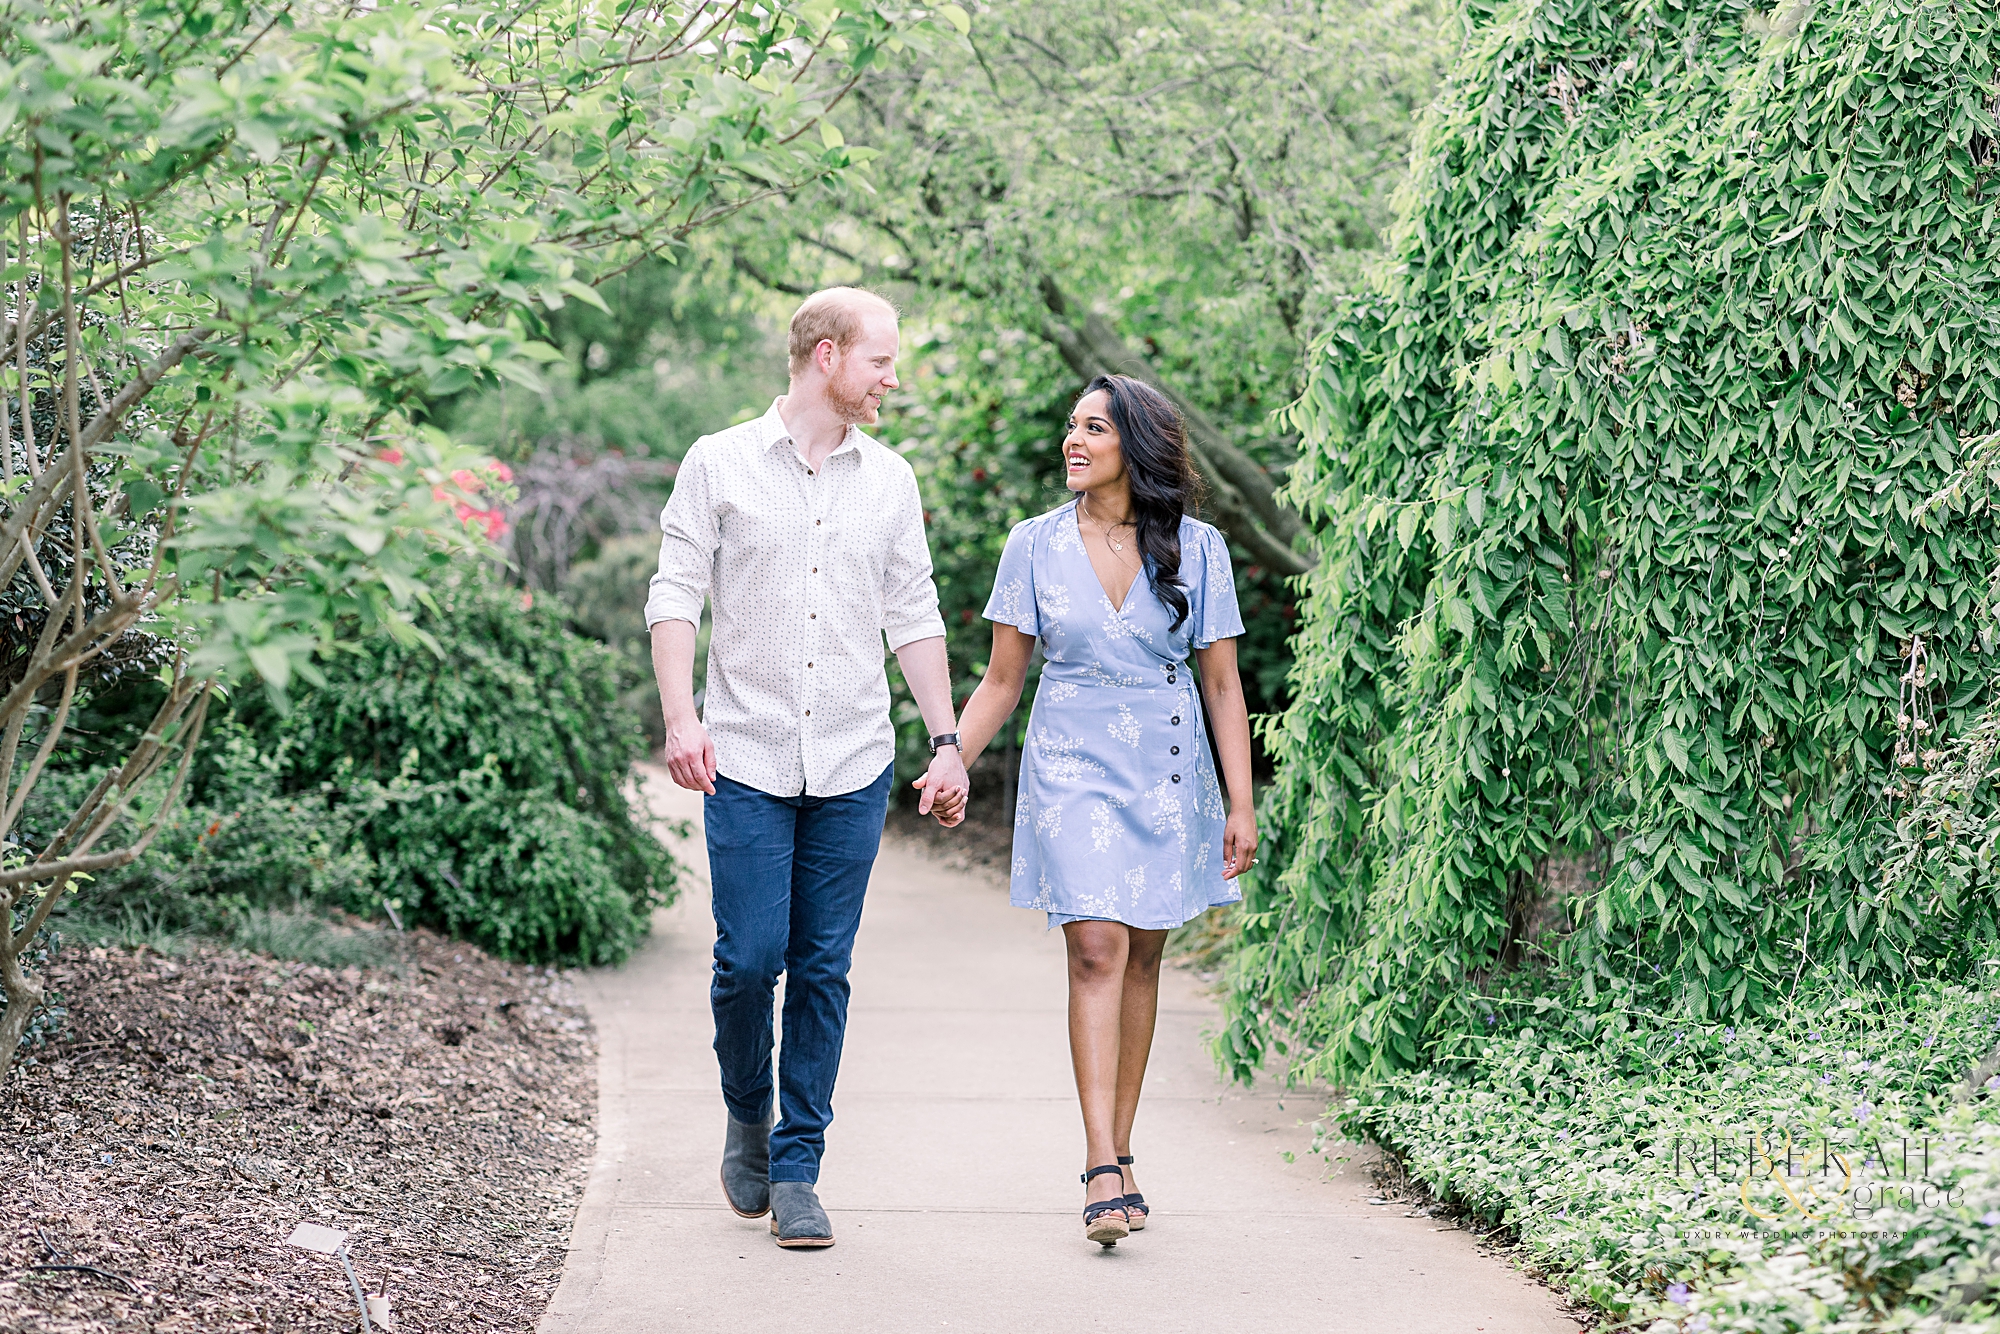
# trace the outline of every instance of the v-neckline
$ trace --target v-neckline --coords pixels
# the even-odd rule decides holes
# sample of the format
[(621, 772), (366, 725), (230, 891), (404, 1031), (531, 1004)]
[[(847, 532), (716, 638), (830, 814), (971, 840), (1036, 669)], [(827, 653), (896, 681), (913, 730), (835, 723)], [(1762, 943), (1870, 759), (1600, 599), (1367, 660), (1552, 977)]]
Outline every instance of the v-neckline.
[(1081, 530), (1081, 499), (1072, 502), (1072, 521), (1079, 543), (1079, 547), (1106, 602), (1111, 608), (1114, 614), (1122, 616), (1124, 604), (1130, 601), (1133, 591), (1143, 573), (1143, 555), (1140, 570), (1134, 574), (1132, 583), (1128, 585), (1123, 599), (1114, 603), (1109, 592), (1095, 566), (1084, 535)]

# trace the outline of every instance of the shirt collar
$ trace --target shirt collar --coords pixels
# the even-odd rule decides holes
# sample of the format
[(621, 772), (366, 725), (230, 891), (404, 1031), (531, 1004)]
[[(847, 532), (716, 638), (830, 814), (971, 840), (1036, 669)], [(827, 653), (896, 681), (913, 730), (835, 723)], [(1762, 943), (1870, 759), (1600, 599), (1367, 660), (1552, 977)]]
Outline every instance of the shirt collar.
[[(780, 412), (780, 405), (785, 397), (781, 395), (773, 398), (771, 406), (759, 421), (766, 449), (781, 445), (793, 446), (794, 442)], [(842, 441), (828, 457), (832, 458), (850, 452), (858, 452), (864, 433), (856, 426), (851, 424), (847, 427)]]

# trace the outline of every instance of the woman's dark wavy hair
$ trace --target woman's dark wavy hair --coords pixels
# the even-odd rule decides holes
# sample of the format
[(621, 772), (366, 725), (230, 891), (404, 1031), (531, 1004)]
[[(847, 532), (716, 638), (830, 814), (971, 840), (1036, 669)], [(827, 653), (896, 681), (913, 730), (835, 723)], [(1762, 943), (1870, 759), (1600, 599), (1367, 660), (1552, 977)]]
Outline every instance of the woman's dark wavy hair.
[(1183, 515), (1198, 510), (1204, 487), (1189, 458), (1184, 419), (1168, 398), (1150, 385), (1127, 376), (1109, 373), (1092, 379), (1077, 400), (1101, 390), (1107, 394), (1109, 416), (1117, 432), (1131, 489), (1137, 538), (1152, 592), (1173, 612), (1172, 628), (1177, 630), (1189, 615), (1190, 603), (1181, 575), (1180, 521)]

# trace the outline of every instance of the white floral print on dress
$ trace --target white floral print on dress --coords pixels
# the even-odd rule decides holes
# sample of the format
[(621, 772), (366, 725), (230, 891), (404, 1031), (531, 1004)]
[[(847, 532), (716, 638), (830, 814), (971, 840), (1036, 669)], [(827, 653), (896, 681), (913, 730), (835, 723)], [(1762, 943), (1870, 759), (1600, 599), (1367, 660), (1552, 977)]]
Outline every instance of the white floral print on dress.
[(1178, 625), (1145, 576), (1135, 581), (1121, 609), (1112, 610), (1080, 541), (1073, 503), (1018, 525), (1009, 536), (986, 616), (1038, 637), (1045, 658), (1022, 759), (1010, 901), (1046, 913), (1051, 925), (1079, 918), (1110, 918), (1148, 929), (1166, 929), (1239, 896), (1235, 882), (1223, 880), (1219, 854), (1226, 803), (1205, 736), (1201, 700), (1187, 660), (1194, 651), (1242, 633), (1224, 538), (1216, 530), (1189, 517), (1181, 522), (1182, 577), (1189, 609)]
[(1093, 808), (1091, 821), (1093, 850), (1100, 852), (1107, 850), (1120, 835), (1121, 830), (1109, 801), (1100, 801)]
[(1051, 781), (1062, 783), (1076, 782), (1086, 778), (1103, 777), (1106, 771), (1103, 765), (1089, 755), (1085, 738), (1058, 735), (1044, 731), (1036, 731), (1033, 748), (1042, 764), (1043, 771)]
[(1128, 705), (1120, 704), (1118, 708), (1118, 717), (1106, 725), (1113, 738), (1135, 748), (1141, 744), (1142, 732), (1137, 719)]

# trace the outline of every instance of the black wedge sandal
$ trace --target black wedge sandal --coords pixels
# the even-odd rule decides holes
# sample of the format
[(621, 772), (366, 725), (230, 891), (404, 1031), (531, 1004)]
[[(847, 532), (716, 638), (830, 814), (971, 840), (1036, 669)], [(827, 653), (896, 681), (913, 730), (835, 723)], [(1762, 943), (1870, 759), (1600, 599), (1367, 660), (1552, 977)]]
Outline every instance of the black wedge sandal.
[[(1110, 1199), (1086, 1205), (1083, 1211), (1086, 1239), (1108, 1248), (1115, 1246), (1116, 1242), (1127, 1237), (1131, 1231), (1125, 1207), (1125, 1197), (1118, 1196)], [(1120, 1174), (1122, 1183), (1122, 1168), (1115, 1164), (1107, 1164), (1090, 1169), (1079, 1178), (1086, 1186), (1095, 1177), (1109, 1173)]]
[[(1127, 1213), (1129, 1230), (1135, 1232), (1145, 1228), (1149, 1212), (1142, 1194), (1137, 1191), (1124, 1196), (1123, 1201)], [(1129, 1166), (1135, 1161), (1133, 1155), (1122, 1155), (1117, 1158), (1117, 1162), (1120, 1167)]]

